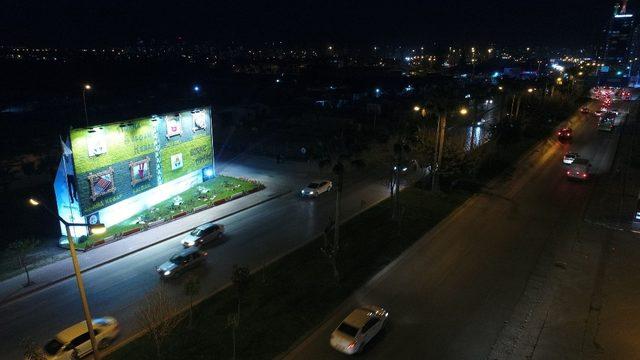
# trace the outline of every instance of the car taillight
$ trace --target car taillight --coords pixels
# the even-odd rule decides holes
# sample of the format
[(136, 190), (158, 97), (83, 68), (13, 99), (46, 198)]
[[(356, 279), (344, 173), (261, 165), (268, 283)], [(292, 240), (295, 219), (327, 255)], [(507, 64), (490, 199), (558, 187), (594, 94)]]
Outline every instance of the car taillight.
[(566, 174), (569, 175), (572, 173), (569, 171), (567, 171)]
[(581, 177), (586, 178), (587, 176), (587, 174), (585, 173), (581, 175), (583, 176)]

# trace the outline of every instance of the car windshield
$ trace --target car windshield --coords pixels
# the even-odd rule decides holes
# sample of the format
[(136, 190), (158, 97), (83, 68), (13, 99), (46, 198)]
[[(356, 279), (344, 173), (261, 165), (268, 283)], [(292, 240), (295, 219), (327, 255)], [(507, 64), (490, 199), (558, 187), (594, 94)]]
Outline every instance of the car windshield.
[(186, 257), (179, 255), (175, 255), (170, 258), (170, 261), (175, 264), (179, 264), (186, 260)]
[(308, 188), (314, 189), (320, 187), (320, 184), (318, 183), (310, 183), (308, 186)]
[(45, 352), (50, 355), (54, 355), (58, 353), (58, 351), (62, 348), (63, 344), (56, 339), (53, 339), (48, 342), (47, 343), (44, 347)]
[(193, 236), (200, 236), (202, 234), (203, 230), (197, 228), (193, 230), (190, 234)]
[(350, 336), (355, 338), (358, 332), (358, 329), (350, 325), (343, 322), (340, 325), (338, 328), (339, 331)]

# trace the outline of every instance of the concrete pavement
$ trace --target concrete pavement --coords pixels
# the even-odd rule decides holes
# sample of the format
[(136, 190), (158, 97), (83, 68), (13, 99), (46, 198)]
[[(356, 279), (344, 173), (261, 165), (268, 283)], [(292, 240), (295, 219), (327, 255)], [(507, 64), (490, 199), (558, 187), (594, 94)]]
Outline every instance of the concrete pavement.
[[(490, 359), (640, 359), (640, 346), (637, 341), (640, 331), (636, 321), (640, 316), (639, 298), (637, 289), (640, 249), (637, 245), (638, 235), (630, 230), (634, 229), (633, 219), (637, 204), (637, 197), (640, 190), (640, 170), (630, 165), (632, 153), (637, 152), (637, 138), (640, 128), (637, 118), (637, 102), (630, 121), (625, 123), (612, 171), (599, 177), (594, 185), (593, 194), (575, 221), (569, 222), (567, 240), (550, 244), (545, 261), (539, 263), (536, 270), (535, 281), (530, 281), (521, 300), (514, 311), (497, 342)], [(600, 138), (617, 139), (620, 132), (613, 134), (598, 134)]]

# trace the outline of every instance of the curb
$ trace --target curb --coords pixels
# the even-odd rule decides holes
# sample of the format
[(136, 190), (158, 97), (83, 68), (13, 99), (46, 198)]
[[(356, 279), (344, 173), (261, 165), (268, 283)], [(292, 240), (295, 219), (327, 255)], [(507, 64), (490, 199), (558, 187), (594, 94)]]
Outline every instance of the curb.
[[(177, 233), (146, 245), (132, 251), (127, 252), (81, 270), (81, 274), (87, 272), (120, 259), (148, 248), (174, 237), (184, 234), (192, 229), (186, 231)], [(45, 289), (75, 276), (73, 273), (64, 276), (55, 280), (33, 288), (28, 291), (12, 296), (10, 296), (0, 301), (0, 307), (5, 306), (17, 300), (27, 296), (35, 292)], [(288, 194), (293, 191), (289, 188), (288, 190), (281, 192), (251, 205), (214, 219), (210, 221), (218, 221), (237, 214), (244, 211), (260, 205)]]

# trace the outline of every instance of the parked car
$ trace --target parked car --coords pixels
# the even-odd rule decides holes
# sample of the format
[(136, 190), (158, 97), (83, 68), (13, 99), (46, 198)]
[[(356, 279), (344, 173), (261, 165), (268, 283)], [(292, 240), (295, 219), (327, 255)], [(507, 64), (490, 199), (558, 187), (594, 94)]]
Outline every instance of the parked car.
[(164, 279), (176, 277), (185, 271), (204, 263), (207, 253), (202, 251), (196, 247), (190, 247), (175, 254), (166, 262), (157, 267), (157, 271), (161, 277)]
[(578, 153), (574, 152), (568, 152), (570, 153), (566, 153), (563, 158), (563, 163), (569, 165), (573, 163), (576, 159), (580, 157), (580, 156)]
[(203, 224), (197, 227), (188, 234), (187, 234), (182, 238), (181, 243), (186, 248), (194, 246), (200, 246), (208, 243), (215, 240), (222, 238), (224, 231), (224, 226), (220, 224), (209, 222), (210, 223)]
[(330, 345), (335, 349), (341, 352), (349, 355), (354, 354), (362, 350), (366, 344), (372, 340), (380, 331), (383, 327), (388, 317), (389, 313), (381, 307), (372, 305), (368, 305), (356, 309), (351, 312), (332, 333), (330, 339)]
[[(91, 345), (90, 338), (86, 322), (82, 321), (60, 332), (51, 340), (46, 343), (43, 349), (46, 359), (51, 360), (68, 360), (80, 358), (92, 353), (93, 350)], [(113, 343), (114, 339), (119, 335), (119, 326), (117, 320), (112, 317), (97, 318), (92, 320), (92, 324), (99, 349), (104, 349)]]
[(301, 190), (301, 197), (316, 197), (323, 193), (332, 190), (332, 182), (328, 180), (316, 180), (307, 185), (306, 187)]

